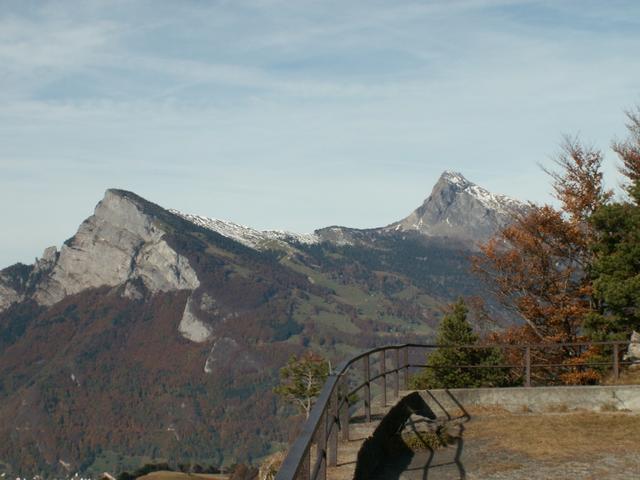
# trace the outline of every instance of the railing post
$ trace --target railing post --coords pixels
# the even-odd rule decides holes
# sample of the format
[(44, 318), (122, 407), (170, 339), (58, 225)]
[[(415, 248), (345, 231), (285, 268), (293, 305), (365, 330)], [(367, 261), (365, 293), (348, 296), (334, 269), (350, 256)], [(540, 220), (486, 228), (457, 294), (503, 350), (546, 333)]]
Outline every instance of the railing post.
[(408, 390), (409, 382), (409, 346), (405, 346), (403, 349), (404, 372), (404, 390)]
[(331, 430), (328, 440), (328, 451), (327, 455), (328, 459), (328, 466), (333, 467), (337, 466), (338, 438), (338, 417), (339, 387), (338, 385), (331, 398), (331, 404), (328, 410), (330, 412), (328, 426)]
[(387, 402), (387, 390), (386, 367), (386, 350), (382, 350), (380, 353), (380, 373), (382, 376), (383, 404), (386, 408)]
[(371, 399), (370, 376), (370, 364), (369, 353), (363, 357), (364, 365), (364, 369), (365, 397), (364, 401), (366, 422), (369, 423), (371, 420)]
[(526, 346), (525, 351), (525, 387), (530, 387), (531, 385), (531, 348), (530, 346)]
[(327, 442), (327, 430), (328, 412), (326, 409), (325, 412), (321, 419), (319, 427), (317, 431), (317, 461), (321, 463), (319, 465), (318, 476), (314, 480), (326, 480)]
[(349, 441), (349, 423), (350, 419), (349, 406), (349, 390), (347, 377), (345, 374), (341, 379), (339, 384), (340, 392), (338, 399), (339, 402), (342, 402), (342, 406), (339, 409), (339, 418), (342, 440), (345, 441)]
[(613, 348), (613, 375), (615, 380), (619, 380), (619, 347), (618, 343), (614, 343)]
[(398, 348), (396, 348), (395, 350), (394, 348), (395, 356), (395, 362), (394, 385), (394, 393), (396, 400), (399, 396), (399, 389), (400, 367), (400, 352)]

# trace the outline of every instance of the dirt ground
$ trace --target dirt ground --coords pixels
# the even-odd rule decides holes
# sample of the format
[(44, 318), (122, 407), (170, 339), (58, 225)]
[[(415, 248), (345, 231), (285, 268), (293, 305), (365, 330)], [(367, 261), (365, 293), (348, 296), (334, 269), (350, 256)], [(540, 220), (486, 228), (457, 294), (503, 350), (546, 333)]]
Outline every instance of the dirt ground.
[(450, 446), (432, 451), (428, 449), (386, 463), (376, 480), (388, 479), (419, 480), (437, 479), (530, 480), (565, 479), (580, 480), (626, 480), (640, 477), (640, 415), (620, 412), (587, 413), (554, 412), (543, 414), (511, 414), (499, 411), (472, 412), (470, 417), (460, 417), (450, 422), (449, 430), (455, 438)]
[(622, 413), (551, 413), (542, 415), (508, 415), (483, 417), (469, 423), (464, 433), (466, 439), (483, 439), (490, 443), (492, 450), (510, 450), (538, 459), (559, 460), (568, 460), (573, 458), (603, 454), (615, 454), (621, 451), (640, 452), (640, 415), (633, 415)]

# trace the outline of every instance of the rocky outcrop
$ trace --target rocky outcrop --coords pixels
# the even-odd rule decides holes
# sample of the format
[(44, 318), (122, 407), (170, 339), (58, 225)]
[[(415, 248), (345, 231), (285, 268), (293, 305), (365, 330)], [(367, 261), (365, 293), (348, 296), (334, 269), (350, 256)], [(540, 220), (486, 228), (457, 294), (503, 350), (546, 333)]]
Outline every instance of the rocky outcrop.
[(63, 245), (59, 252), (54, 246), (46, 249), (41, 258), (37, 260), (27, 278), (20, 280), (7, 269), (0, 272), (0, 310), (6, 309), (12, 303), (30, 298), (42, 305), (53, 305), (69, 295), (91, 288), (106, 286), (114, 287), (124, 285), (124, 295), (134, 299), (142, 296), (140, 285), (150, 293), (178, 290), (195, 290), (200, 284), (198, 277), (187, 258), (175, 251), (163, 238), (166, 233), (154, 218), (145, 212), (145, 201), (130, 193), (118, 190), (108, 190), (103, 199), (96, 207), (94, 214), (83, 222), (74, 236)]
[[(97, 205), (94, 215), (85, 220), (74, 237), (63, 246), (50, 275), (39, 285), (34, 296), (35, 300), (42, 304), (49, 305), (55, 303), (68, 295), (76, 293), (88, 288), (119, 285), (140, 280), (149, 292), (166, 291), (197, 288), (199, 284), (197, 276), (186, 258), (174, 251), (162, 238), (165, 233), (143, 210), (139, 204), (129, 196), (117, 190), (108, 190), (103, 200)], [(136, 296), (131, 289), (124, 289), (129, 295)]]
[(191, 296), (186, 303), (184, 312), (178, 329), (182, 336), (187, 339), (197, 343), (204, 342), (210, 339), (211, 335), (211, 328), (205, 323), (198, 318), (194, 310), (193, 301)]

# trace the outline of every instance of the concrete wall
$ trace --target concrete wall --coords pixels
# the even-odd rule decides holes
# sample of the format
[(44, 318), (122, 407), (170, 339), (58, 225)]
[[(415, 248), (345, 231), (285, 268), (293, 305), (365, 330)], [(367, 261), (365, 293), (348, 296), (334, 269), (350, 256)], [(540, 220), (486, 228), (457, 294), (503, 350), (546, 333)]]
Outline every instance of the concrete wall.
[(616, 410), (636, 412), (640, 413), (640, 384), (629, 386), (563, 386), (527, 388), (523, 387), (434, 390), (419, 393), (438, 416), (461, 409), (477, 407), (500, 407), (515, 413), (521, 413), (526, 411), (537, 412), (558, 412), (575, 410), (598, 411), (612, 411)]

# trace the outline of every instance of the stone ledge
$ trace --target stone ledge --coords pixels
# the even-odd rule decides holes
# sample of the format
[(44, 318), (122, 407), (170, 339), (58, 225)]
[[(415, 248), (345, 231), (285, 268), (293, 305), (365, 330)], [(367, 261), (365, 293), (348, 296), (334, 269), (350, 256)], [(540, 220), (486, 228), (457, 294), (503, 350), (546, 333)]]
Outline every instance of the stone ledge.
[(461, 410), (474, 407), (498, 407), (514, 413), (529, 412), (545, 412), (581, 410), (588, 411), (627, 411), (640, 413), (640, 385), (614, 385), (610, 386), (568, 386), (489, 388), (428, 390), (419, 392), (426, 402), (439, 415), (456, 410)]

